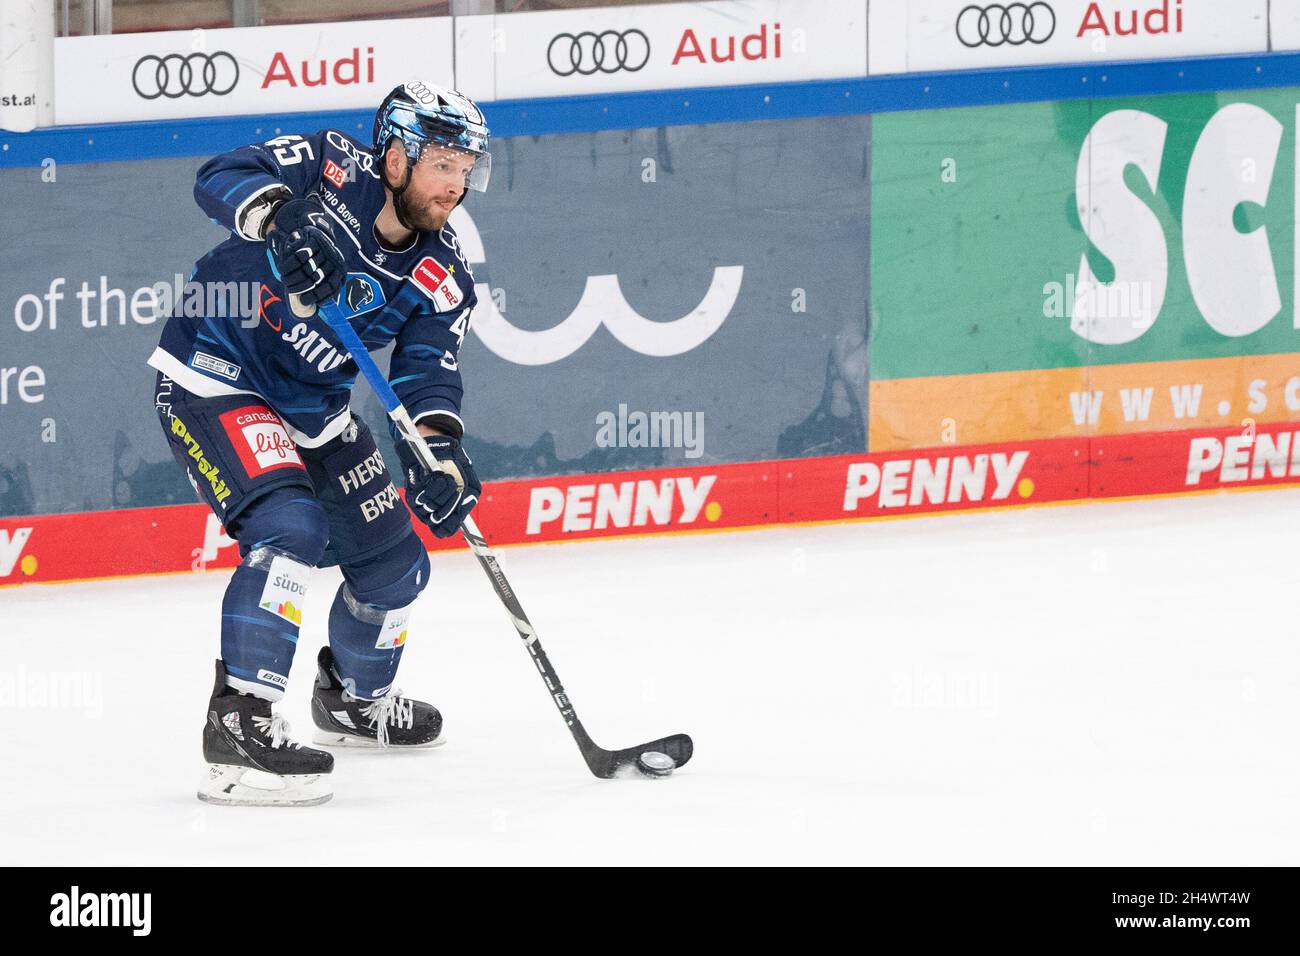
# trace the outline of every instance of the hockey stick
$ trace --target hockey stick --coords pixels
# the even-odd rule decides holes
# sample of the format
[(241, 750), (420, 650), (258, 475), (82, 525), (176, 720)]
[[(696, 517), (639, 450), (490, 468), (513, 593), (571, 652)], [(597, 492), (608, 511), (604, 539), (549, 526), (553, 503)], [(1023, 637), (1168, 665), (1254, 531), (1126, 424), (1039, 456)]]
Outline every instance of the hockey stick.
[[(693, 742), (687, 734), (677, 734), (618, 751), (609, 751), (598, 746), (587, 733), (545, 652), (530, 621), (501, 569), (498, 561), (471, 517), (466, 516), (461, 531), (528, 650), (550, 694), (592, 773), (598, 777), (609, 778), (625, 767), (634, 767), (647, 775), (661, 776), (686, 763), (693, 755)], [(320, 313), (354, 359), (401, 435), (430, 472), (441, 469), (419, 433), (415, 424), (351, 325), (337, 298), (321, 305)]]

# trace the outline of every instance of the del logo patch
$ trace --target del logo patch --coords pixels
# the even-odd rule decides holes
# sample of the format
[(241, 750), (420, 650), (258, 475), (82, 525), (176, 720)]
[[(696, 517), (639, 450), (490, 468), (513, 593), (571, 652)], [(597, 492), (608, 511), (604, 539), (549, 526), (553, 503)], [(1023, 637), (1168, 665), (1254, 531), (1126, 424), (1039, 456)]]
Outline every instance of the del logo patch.
[(451, 272), (432, 257), (427, 256), (418, 263), (413, 270), (412, 277), (417, 286), (432, 299), (438, 312), (450, 311), (460, 306), (464, 296)]
[(306, 469), (280, 418), (264, 406), (251, 405), (221, 414), (220, 420), (249, 477), (256, 477), (274, 469), (290, 467)]

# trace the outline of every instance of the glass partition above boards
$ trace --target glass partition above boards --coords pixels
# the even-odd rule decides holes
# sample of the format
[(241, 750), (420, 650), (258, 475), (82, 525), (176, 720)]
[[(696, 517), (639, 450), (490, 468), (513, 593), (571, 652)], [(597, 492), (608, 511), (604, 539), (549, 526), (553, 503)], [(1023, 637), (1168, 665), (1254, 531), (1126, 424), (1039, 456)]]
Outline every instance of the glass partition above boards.
[(98, 34), (256, 26), (440, 16), (465, 16), (619, 6), (637, 4), (682, 2), (686, 0), (372, 0), (178, 0), (57, 0), (54, 6), (55, 30), (57, 36), (85, 36)]

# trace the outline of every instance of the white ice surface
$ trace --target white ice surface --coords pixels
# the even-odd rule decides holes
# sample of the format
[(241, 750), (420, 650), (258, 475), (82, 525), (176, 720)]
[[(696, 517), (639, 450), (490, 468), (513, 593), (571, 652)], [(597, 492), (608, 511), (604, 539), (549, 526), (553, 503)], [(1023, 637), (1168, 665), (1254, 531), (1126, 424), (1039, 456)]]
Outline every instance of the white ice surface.
[[(695, 736), (696, 759), (667, 780), (591, 778), (481, 571), (466, 552), (434, 556), (434, 583), (418, 603), (398, 685), (444, 710), (449, 745), (417, 753), (337, 752), (334, 801), (316, 809), (249, 809), (202, 806), (195, 798), (202, 719), (218, 644), (218, 607), (228, 572), (0, 590), (0, 676), (11, 695), (0, 702), (0, 862), (36, 864), (501, 864), (505, 863), (1300, 864), (1300, 660), (1296, 608), (1300, 491), (1288, 490), (866, 523), (508, 549), (501, 558), (593, 737), (613, 749), (682, 730)], [(285, 711), (301, 740), (310, 736), (309, 685), (337, 573), (315, 575)], [(89, 683), (79, 706), (32, 706), (42, 681), (81, 673)]]

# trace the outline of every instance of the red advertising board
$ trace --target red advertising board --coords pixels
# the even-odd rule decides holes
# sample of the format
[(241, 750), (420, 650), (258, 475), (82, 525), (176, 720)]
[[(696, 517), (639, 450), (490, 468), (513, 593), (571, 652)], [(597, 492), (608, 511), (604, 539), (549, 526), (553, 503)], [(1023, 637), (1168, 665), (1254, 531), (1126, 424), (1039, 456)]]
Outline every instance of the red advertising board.
[[(495, 482), (486, 486), (476, 518), (492, 544), (514, 544), (952, 512), (1100, 498), (1177, 494), (1220, 488), (1300, 483), (1300, 425), (1284, 423), (1252, 429), (1206, 429), (937, 448), (841, 456)], [(239, 560), (238, 549), (204, 505), (192, 505), (0, 519), (0, 585), (233, 567)], [(430, 551), (465, 547), (461, 537), (440, 541), (420, 527), (419, 532)]]

